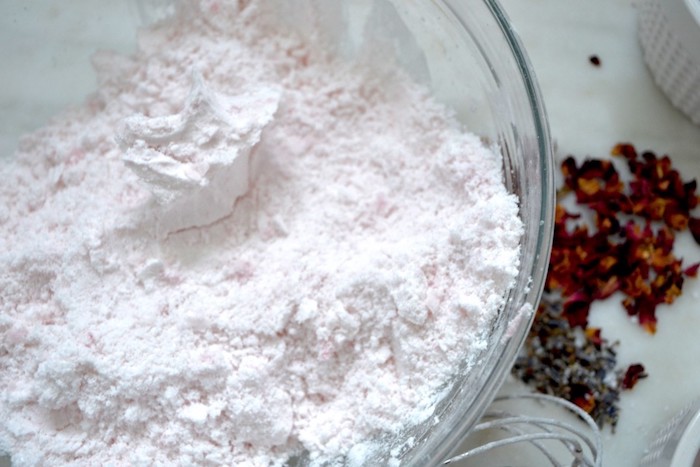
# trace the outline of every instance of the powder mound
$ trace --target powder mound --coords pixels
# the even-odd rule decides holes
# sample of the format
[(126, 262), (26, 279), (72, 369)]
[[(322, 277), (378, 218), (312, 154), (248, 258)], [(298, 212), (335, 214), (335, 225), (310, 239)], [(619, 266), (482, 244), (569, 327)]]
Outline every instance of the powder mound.
[(235, 200), (248, 191), (251, 177), (251, 152), (260, 141), (263, 128), (270, 123), (279, 103), (279, 90), (268, 87), (234, 98), (218, 95), (205, 87), (201, 75), (195, 75), (193, 87), (182, 112), (173, 116), (153, 117), (138, 115), (127, 118), (118, 138), (125, 152), (124, 161), (149, 187), (158, 203), (165, 206), (159, 220), (159, 233), (166, 234), (187, 228), (208, 225), (232, 213)]
[(398, 430), (418, 417), (416, 407), (425, 407), (454, 372), (486, 346), (488, 330), (517, 274), (521, 227), (516, 199), (503, 187), (500, 156), (463, 130), (451, 114), (401, 71), (337, 59), (320, 45), (280, 25), (268, 1), (205, 2), (186, 2), (176, 17), (142, 32), (139, 51), (131, 58), (104, 52), (93, 57), (100, 88), (87, 102), (23, 139), (13, 160), (1, 168), (5, 181), (0, 190), (0, 352), (0, 449), (10, 452), (14, 465), (219, 465), (280, 466), (298, 454), (318, 464), (346, 455), (361, 456), (360, 444)]

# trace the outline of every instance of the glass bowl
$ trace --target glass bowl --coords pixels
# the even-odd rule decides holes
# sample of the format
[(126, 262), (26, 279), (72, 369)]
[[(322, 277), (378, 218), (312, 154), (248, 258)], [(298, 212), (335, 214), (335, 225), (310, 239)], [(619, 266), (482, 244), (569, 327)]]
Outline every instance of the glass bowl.
[[(429, 86), (436, 98), (451, 108), (467, 129), (499, 147), (503, 157), (504, 183), (518, 197), (524, 230), (521, 242), (520, 268), (515, 285), (507, 294), (505, 306), (493, 323), (488, 347), (445, 385), (443, 395), (426, 421), (384, 442), (386, 446), (364, 464), (420, 466), (436, 465), (450, 456), (490, 404), (510, 370), (530, 326), (543, 287), (553, 234), (554, 190), (553, 165), (546, 114), (534, 73), (520, 42), (500, 5), (494, 0), (376, 0), (392, 7), (373, 11), (386, 11), (389, 16), (376, 19), (375, 35), (395, 46), (399, 62), (416, 78)], [(107, 48), (129, 53), (135, 46), (135, 31), (139, 24), (158, 19), (171, 10), (172, 1), (98, 2), (83, 0), (64, 5), (48, 2), (5, 2), (0, 9), (0, 49), (5, 65), (0, 81), (0, 162), (11, 153), (19, 136), (42, 125), (47, 119), (69, 105), (78, 104), (95, 86), (89, 58), (94, 50)], [(338, 53), (353, 55), (349, 40), (356, 31), (337, 31), (338, 24), (352, 28), (352, 23), (330, 19), (329, 34), (335, 37)], [(287, 9), (291, 21), (304, 28), (303, 18), (294, 18), (295, 10), (282, 0), (272, 0)], [(365, 8), (372, 0), (347, 1), (343, 6)], [(0, 466), (10, 461), (0, 456)]]

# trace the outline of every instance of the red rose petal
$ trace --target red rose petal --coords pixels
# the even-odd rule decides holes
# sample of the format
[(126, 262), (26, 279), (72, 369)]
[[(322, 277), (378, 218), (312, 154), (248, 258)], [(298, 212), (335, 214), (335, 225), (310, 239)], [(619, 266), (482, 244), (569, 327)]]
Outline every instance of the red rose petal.
[(632, 389), (637, 383), (641, 379), (647, 377), (644, 366), (640, 364), (631, 364), (627, 369), (622, 379), (621, 387), (626, 390)]

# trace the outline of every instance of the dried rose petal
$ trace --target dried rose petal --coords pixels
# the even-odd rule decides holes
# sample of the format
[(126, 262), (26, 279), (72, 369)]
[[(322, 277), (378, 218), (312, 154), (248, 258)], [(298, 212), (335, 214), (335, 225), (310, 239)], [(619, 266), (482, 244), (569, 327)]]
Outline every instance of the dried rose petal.
[(596, 290), (593, 295), (593, 298), (597, 300), (603, 300), (607, 298), (614, 293), (620, 290), (621, 286), (620, 280), (617, 276), (613, 276), (604, 281), (598, 281), (596, 285)]
[(629, 160), (636, 160), (638, 156), (635, 148), (633, 145), (625, 143), (619, 143), (612, 149), (611, 154), (617, 156), (622, 156)]
[(603, 339), (601, 335), (601, 328), (595, 328), (589, 327), (585, 329), (585, 334), (588, 339), (598, 348), (603, 344)]
[(648, 376), (643, 365), (639, 364), (631, 364), (627, 369), (622, 379), (621, 384), (622, 389), (632, 389), (636, 385), (639, 380)]
[(656, 306), (657, 304), (647, 296), (640, 296), (635, 299), (633, 309), (638, 318), (640, 324), (649, 334), (655, 334), (656, 330), (657, 320), (655, 313)]
[(585, 328), (587, 325), (591, 302), (592, 302), (591, 298), (582, 291), (578, 291), (569, 297), (565, 299), (563, 306), (563, 313), (567, 318), (571, 326), (580, 326)]
[(696, 242), (700, 244), (700, 218), (692, 218), (692, 216), (689, 220), (688, 226), (691, 233)]
[(595, 397), (589, 393), (584, 393), (584, 394), (571, 397), (571, 401), (580, 408), (586, 412), (590, 414), (595, 409), (596, 403)]
[(698, 269), (700, 268), (700, 263), (696, 263), (683, 270), (683, 274), (686, 276), (691, 277), (697, 277), (698, 273)]

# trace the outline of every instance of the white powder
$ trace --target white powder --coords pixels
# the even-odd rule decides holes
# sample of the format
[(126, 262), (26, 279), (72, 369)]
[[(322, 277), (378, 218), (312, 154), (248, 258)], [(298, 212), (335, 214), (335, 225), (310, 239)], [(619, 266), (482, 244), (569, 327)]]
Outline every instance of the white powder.
[(94, 58), (100, 89), (87, 103), (23, 139), (14, 160), (0, 169), (0, 449), (11, 453), (14, 465), (280, 465), (305, 449), (317, 463), (347, 454), (361, 460), (368, 440), (412, 421), (461, 362), (487, 346), (486, 332), (516, 274), (521, 230), (516, 201), (503, 187), (500, 158), (463, 130), (444, 108), (398, 70), (381, 70), (333, 59), (320, 48), (278, 28), (264, 2), (201, 2), (166, 24), (142, 33), (140, 53), (130, 58), (102, 52)]
[(156, 211), (159, 236), (187, 228), (208, 225), (231, 214), (237, 199), (248, 191), (254, 174), (250, 168), (251, 151), (260, 141), (263, 128), (270, 123), (278, 107), (281, 92), (267, 85), (253, 92), (233, 98), (218, 95), (205, 88), (201, 75), (194, 75), (194, 87), (181, 113), (170, 116), (150, 117), (136, 115), (126, 119), (120, 138), (122, 145), (126, 150), (125, 163), (150, 187), (156, 201), (164, 207)]

